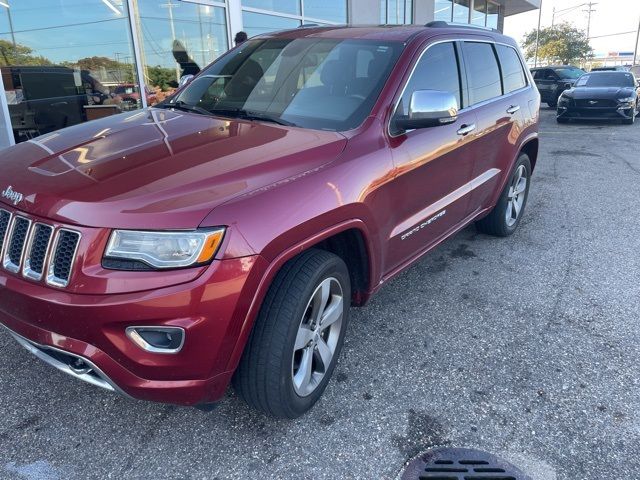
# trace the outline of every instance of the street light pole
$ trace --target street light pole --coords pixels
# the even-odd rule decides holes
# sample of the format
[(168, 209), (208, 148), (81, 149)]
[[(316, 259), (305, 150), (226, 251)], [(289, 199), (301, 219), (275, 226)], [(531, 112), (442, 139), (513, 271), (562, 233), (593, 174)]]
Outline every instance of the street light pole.
[(640, 18), (639, 20), (638, 27), (636, 37), (636, 41), (635, 46), (633, 60), (632, 62), (635, 66), (637, 57), (639, 45), (640, 35)]
[(536, 34), (536, 43), (535, 48), (534, 63), (534, 67), (537, 67), (538, 56), (539, 44), (539, 40), (541, 24), (542, 2), (542, 0), (541, 1), (539, 9), (539, 13), (538, 24)]

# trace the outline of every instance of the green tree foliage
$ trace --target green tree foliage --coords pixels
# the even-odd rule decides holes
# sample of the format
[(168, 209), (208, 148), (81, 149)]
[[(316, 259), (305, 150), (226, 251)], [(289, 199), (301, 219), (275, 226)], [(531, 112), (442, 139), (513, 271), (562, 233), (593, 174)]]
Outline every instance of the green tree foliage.
[(44, 57), (31, 54), (34, 51), (30, 48), (23, 45), (17, 44), (4, 40), (0, 40), (0, 66), (22, 66), (45, 65), (52, 65), (51, 61)]
[(154, 87), (159, 87), (162, 91), (166, 91), (177, 86), (176, 79), (176, 70), (159, 66), (149, 66), (146, 71), (149, 86)]
[[(592, 56), (593, 51), (586, 36), (585, 32), (574, 27), (567, 23), (562, 23), (552, 27), (548, 27), (540, 30), (539, 40), (538, 59), (554, 64), (570, 64), (582, 59)], [(535, 55), (536, 37), (536, 31), (535, 29), (525, 34), (523, 43), (526, 59), (533, 59)]]

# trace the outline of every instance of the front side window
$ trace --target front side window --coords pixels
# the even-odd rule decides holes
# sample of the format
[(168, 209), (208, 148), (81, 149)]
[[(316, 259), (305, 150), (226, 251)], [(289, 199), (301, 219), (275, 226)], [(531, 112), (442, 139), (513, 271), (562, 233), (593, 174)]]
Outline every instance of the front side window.
[(250, 40), (237, 49), (222, 57), (199, 75), (189, 86), (167, 102), (165, 106), (197, 110), (201, 113), (221, 116), (253, 118), (315, 129), (342, 131), (358, 127), (370, 112), (403, 47), (400, 42), (306, 38), (292, 39), (273, 38)]
[(502, 95), (501, 78), (497, 60), (492, 44), (488, 43), (472, 42), (463, 42), (463, 48), (469, 94), (469, 104), (473, 105)]
[(414, 92), (420, 90), (432, 90), (447, 91), (453, 94), (457, 100), (459, 109), (462, 104), (461, 98), (460, 79), (459, 70), (456, 52), (453, 43), (443, 43), (430, 46), (420, 59), (408, 82), (396, 111), (396, 115), (407, 116), (411, 97)]
[(502, 77), (504, 88), (504, 94), (509, 93), (524, 87), (526, 86), (526, 77), (521, 62), (517, 53), (513, 48), (502, 45), (496, 45), (496, 49), (500, 61), (502, 72)]

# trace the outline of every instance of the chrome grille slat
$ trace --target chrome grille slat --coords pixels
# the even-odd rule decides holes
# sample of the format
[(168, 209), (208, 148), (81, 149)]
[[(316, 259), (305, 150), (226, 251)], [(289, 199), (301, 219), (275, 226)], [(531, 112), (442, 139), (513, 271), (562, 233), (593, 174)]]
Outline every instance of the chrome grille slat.
[(7, 244), (5, 248), (3, 259), (3, 264), (4, 268), (16, 274), (20, 269), (24, 253), (24, 250), (31, 225), (31, 220), (21, 216), (15, 215), (10, 225)]
[(58, 230), (55, 236), (48, 268), (46, 282), (51, 285), (59, 287), (67, 287), (72, 271), (80, 239), (80, 233), (75, 231), (63, 228)]
[(9, 211), (0, 208), (0, 253), (4, 244), (6, 236), (10, 223), (12, 215)]
[(28, 278), (35, 280), (40, 280), (43, 275), (49, 248), (53, 232), (53, 227), (42, 223), (35, 223), (32, 229), (31, 235), (28, 244), (24, 261), (23, 270), (23, 275)]

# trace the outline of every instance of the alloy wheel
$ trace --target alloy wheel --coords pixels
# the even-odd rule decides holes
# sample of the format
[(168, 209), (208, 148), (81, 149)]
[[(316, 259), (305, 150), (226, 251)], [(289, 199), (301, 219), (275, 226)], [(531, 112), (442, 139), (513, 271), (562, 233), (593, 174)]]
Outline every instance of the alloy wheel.
[(302, 397), (310, 395), (321, 383), (334, 357), (340, 336), (343, 321), (344, 299), (342, 287), (336, 278), (331, 277), (323, 280), (314, 291), (310, 298), (300, 323), (295, 342), (292, 361), (292, 379), (295, 392)]
[(506, 222), (509, 227), (513, 226), (517, 221), (524, 205), (527, 186), (527, 172), (524, 165), (520, 165), (514, 173), (509, 189), (506, 213)]

